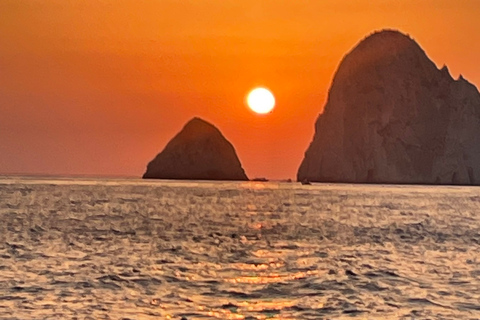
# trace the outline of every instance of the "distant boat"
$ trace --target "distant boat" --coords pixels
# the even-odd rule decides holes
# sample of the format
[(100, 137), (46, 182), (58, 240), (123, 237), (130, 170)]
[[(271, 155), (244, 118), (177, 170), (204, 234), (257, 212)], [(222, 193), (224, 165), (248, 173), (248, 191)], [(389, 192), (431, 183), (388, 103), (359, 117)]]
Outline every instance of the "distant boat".
[(268, 182), (269, 180), (267, 178), (261, 177), (259, 178), (255, 178), (251, 180), (253, 181), (264, 182)]
[(311, 185), (311, 182), (307, 179), (305, 179), (301, 181), (301, 184), (304, 185)]

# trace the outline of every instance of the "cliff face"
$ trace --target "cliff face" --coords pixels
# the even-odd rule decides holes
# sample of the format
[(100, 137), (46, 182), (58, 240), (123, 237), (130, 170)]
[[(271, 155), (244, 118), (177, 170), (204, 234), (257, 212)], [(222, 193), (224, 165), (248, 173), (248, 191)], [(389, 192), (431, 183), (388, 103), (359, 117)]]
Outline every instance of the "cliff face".
[(414, 40), (396, 31), (381, 31), (366, 38), (345, 57), (339, 67), (333, 81), (326, 106), (316, 122), (314, 138), (306, 152), (297, 175), (298, 180), (334, 182), (376, 183), (461, 184), (480, 184), (480, 94), (475, 87), (461, 77), (456, 81), (451, 77), (446, 66), (439, 70)]
[(225, 139), (218, 129), (209, 123), (199, 118), (194, 118), (187, 123), (184, 127), (167, 145), (164, 150), (155, 157), (148, 165), (143, 178), (160, 179), (215, 180), (248, 180), (234, 149), (230, 142)]

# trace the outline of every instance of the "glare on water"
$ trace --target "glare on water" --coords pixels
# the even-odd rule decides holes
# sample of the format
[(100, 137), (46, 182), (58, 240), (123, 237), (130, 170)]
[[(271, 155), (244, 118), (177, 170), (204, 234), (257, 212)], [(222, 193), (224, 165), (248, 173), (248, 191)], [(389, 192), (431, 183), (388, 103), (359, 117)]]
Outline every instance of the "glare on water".
[(0, 316), (4, 319), (182, 319), (351, 319), (475, 319), (480, 317), (480, 217), (480, 189), (465, 187), (379, 186), (321, 184), (308, 186), (292, 183), (101, 180), (37, 179), (5, 178), (0, 180)]

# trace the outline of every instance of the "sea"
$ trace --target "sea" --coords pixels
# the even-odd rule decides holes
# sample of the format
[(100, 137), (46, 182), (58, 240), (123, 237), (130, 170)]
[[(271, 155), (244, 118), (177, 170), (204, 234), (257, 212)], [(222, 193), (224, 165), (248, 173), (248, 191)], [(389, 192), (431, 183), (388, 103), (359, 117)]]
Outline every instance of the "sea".
[(0, 181), (0, 319), (139, 319), (248, 319), (480, 319), (480, 187), (323, 184), (302, 185), (298, 183), (262, 182), (151, 181), (128, 179), (93, 179), (2, 177)]

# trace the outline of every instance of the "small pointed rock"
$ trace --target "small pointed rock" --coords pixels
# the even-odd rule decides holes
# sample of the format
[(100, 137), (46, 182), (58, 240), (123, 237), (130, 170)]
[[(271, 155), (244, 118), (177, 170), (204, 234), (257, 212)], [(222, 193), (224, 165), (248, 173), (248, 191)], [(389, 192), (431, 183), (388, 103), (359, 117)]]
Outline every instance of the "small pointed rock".
[(215, 126), (199, 118), (193, 118), (184, 127), (167, 145), (164, 150), (155, 157), (148, 165), (143, 178), (148, 179), (177, 179), (200, 180), (248, 180), (235, 151), (234, 147), (221, 133)]

